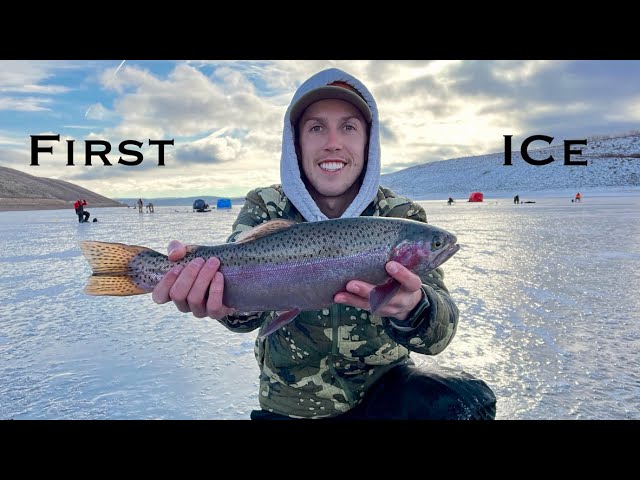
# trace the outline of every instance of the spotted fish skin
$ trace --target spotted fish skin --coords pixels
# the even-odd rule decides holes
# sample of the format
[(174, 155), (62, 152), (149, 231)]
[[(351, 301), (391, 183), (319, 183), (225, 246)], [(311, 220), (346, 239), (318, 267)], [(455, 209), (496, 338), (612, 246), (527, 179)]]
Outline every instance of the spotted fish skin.
[(145, 247), (99, 242), (81, 242), (81, 247), (94, 272), (84, 292), (93, 295), (133, 295), (151, 292), (160, 280), (176, 263), (183, 265), (198, 257), (204, 258), (217, 257), (221, 263), (220, 270), (225, 279), (223, 304), (242, 312), (319, 309), (332, 304), (335, 293), (344, 290), (350, 280), (357, 279), (376, 285), (384, 283), (389, 277), (383, 265), (390, 260), (396, 260), (421, 275), (439, 266), (458, 250), (456, 237), (447, 231), (425, 223), (399, 218), (375, 217), (357, 217), (314, 222), (290, 223), (274, 231), (249, 240), (212, 246), (189, 246), (187, 255), (178, 262), (170, 262), (167, 256)]

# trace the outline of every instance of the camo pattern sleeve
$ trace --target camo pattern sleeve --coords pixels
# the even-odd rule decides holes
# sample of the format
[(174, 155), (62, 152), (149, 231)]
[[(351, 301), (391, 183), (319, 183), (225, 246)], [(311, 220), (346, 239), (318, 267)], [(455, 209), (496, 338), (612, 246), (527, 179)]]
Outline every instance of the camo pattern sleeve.
[(376, 198), (368, 207), (362, 215), (404, 218), (427, 223), (427, 218), (426, 213), (423, 207), (415, 203), (406, 197), (398, 196), (390, 190), (381, 186), (378, 191)]
[[(288, 218), (299, 221), (291, 204), (284, 195), (279, 185), (274, 185), (270, 187), (252, 190), (245, 196), (245, 202), (232, 227), (232, 234), (227, 238), (227, 243), (234, 242), (237, 236), (242, 232), (273, 219)], [(226, 316), (219, 320), (229, 330), (240, 333), (250, 332), (258, 328), (265, 322), (274, 318), (276, 312), (259, 312), (250, 314), (237, 313)]]
[[(408, 318), (403, 323), (392, 317), (382, 317), (385, 331), (393, 340), (410, 350), (422, 354), (435, 355), (443, 351), (451, 341), (455, 335), (459, 318), (459, 312), (457, 307), (444, 283), (444, 271), (439, 267), (422, 277), (423, 299)], [(384, 216), (406, 218), (427, 223), (427, 217), (424, 208), (405, 197), (398, 196), (388, 189), (380, 187), (376, 203), (379, 205), (379, 215)]]
[(418, 305), (413, 314), (403, 322), (391, 317), (383, 317), (383, 323), (386, 333), (396, 342), (415, 352), (428, 355), (435, 355), (443, 351), (451, 341), (455, 335), (459, 318), (459, 312), (443, 281), (444, 273), (439, 266), (422, 279), (423, 300)]
[(273, 185), (266, 188), (261, 188), (250, 191), (245, 198), (245, 202), (234, 223), (232, 229), (232, 234), (228, 237), (227, 242), (234, 242), (238, 235), (242, 232), (253, 228), (267, 221), (282, 218), (300, 222), (305, 220), (284, 194), (280, 185)]

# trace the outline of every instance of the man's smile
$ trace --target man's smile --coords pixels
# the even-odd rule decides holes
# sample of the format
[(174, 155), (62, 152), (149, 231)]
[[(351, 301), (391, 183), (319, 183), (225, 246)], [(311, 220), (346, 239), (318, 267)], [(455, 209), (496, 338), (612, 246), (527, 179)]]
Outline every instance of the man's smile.
[(321, 161), (318, 165), (323, 171), (330, 172), (336, 172), (342, 170), (346, 165), (345, 161), (340, 160), (336, 160), (330, 159), (332, 160), (325, 160)]

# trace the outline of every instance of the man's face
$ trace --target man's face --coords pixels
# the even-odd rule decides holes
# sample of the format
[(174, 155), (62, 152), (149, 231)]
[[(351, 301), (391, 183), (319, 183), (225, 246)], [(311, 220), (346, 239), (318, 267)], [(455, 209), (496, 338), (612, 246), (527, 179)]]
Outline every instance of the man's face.
[(320, 195), (328, 197), (338, 197), (360, 187), (356, 182), (363, 169), (365, 161), (365, 149), (367, 142), (367, 125), (360, 111), (350, 103), (342, 100), (329, 99), (315, 102), (306, 109), (299, 121), (299, 144), (303, 171), (310, 184)]

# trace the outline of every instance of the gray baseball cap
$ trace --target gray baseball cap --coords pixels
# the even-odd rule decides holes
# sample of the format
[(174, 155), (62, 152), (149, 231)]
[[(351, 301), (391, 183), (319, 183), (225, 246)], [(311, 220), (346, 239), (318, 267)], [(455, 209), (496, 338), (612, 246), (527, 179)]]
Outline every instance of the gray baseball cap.
[(370, 123), (372, 119), (371, 111), (367, 103), (357, 90), (346, 82), (336, 81), (329, 84), (312, 90), (302, 95), (292, 107), (290, 113), (291, 122), (296, 125), (300, 117), (308, 106), (320, 100), (329, 99), (337, 99), (344, 100), (352, 104), (359, 109), (367, 122)]

